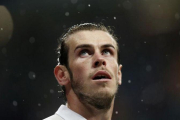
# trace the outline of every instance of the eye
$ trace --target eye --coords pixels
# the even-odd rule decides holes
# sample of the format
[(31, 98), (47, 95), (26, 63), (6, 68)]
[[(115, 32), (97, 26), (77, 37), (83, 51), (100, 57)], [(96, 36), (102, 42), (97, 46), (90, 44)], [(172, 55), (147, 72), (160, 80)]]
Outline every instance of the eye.
[(89, 50), (85, 49), (84, 49), (80, 51), (79, 54), (80, 57), (87, 57), (89, 54), (90, 56), (90, 54)]
[(102, 53), (104, 55), (108, 56), (112, 54), (111, 50), (107, 49), (104, 49)]

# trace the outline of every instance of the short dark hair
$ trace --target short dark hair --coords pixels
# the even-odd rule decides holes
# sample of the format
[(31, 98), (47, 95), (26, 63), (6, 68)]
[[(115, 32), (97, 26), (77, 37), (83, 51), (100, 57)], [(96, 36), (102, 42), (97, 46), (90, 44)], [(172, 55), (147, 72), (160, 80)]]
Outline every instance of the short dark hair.
[[(114, 31), (110, 28), (112, 27), (105, 27), (102, 23), (98, 24), (92, 23), (85, 23), (81, 24), (78, 24), (71, 27), (59, 38), (61, 39), (58, 39), (58, 44), (59, 42), (57, 50), (58, 58), (58, 64), (60, 64), (66, 66), (68, 68), (69, 68), (68, 61), (68, 56), (69, 48), (67, 44), (66, 45), (66, 41), (68, 37), (69, 36), (79, 31), (84, 31), (84, 30), (88, 31), (99, 30), (109, 33), (113, 38), (116, 42), (118, 41), (117, 37), (115, 36)], [(62, 86), (62, 90), (63, 94), (62, 94), (65, 99), (65, 101), (67, 101), (65, 95), (66, 95), (65, 92), (65, 88), (66, 87)], [(117, 51), (118, 55), (118, 64), (120, 64), (120, 60), (119, 47)], [(118, 47), (118, 43), (117, 42), (117, 47)]]

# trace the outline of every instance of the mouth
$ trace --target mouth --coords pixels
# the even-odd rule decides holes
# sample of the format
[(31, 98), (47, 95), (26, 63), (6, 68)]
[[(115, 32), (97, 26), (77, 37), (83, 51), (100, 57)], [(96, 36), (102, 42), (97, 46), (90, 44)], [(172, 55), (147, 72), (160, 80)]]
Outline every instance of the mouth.
[(107, 80), (105, 81), (110, 80), (111, 80), (111, 76), (105, 71), (99, 71), (96, 73), (95, 74), (92, 78), (92, 80), (97, 80), (95, 81), (102, 80), (100, 81), (105, 80)]

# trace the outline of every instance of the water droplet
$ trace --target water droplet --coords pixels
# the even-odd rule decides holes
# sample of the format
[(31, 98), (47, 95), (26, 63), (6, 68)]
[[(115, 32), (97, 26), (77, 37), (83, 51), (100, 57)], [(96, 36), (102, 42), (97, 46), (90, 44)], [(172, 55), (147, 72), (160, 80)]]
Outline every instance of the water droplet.
[(77, 3), (78, 0), (71, 0), (72, 5), (73, 4)]
[(34, 72), (30, 71), (28, 74), (29, 78), (31, 79), (35, 79), (36, 76)]
[(50, 89), (50, 92), (51, 94), (55, 92), (54, 91), (53, 89)]
[(140, 113), (140, 111), (137, 112)]
[(69, 16), (69, 12), (67, 12), (66, 11), (65, 16)]
[(146, 66), (146, 71), (150, 72), (152, 69), (153, 68), (149, 65)]
[(113, 18), (116, 19), (116, 17)]
[(116, 111), (115, 114), (118, 114), (118, 111)]
[(39, 108), (41, 105), (39, 102), (38, 104)]
[(36, 10), (37, 14), (39, 11), (40, 10)]
[(118, 7), (121, 7), (120, 3), (119, 5), (118, 3)]
[(3, 30), (3, 28), (0, 29)]
[(176, 12), (175, 17), (178, 21), (180, 18), (180, 17), (179, 13), (177, 13)]
[(143, 102), (143, 99), (140, 101)]
[(17, 101), (13, 101), (13, 105), (16, 106), (18, 105)]
[(35, 38), (33, 37), (32, 36), (29, 40), (30, 43), (34, 43), (35, 42)]
[(143, 42), (146, 44), (146, 41)]
[(122, 45), (125, 46), (125, 44)]
[(89, 7), (92, 5), (88, 4), (88, 8)]
[(63, 28), (66, 28), (66, 25), (63, 25)]
[(128, 80), (128, 83), (131, 83), (131, 80)]

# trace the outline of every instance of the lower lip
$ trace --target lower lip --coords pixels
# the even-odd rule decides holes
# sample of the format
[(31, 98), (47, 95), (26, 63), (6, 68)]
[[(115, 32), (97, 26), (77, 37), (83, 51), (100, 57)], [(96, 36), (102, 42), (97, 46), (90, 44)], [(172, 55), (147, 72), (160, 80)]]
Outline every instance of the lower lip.
[(96, 79), (98, 80), (92, 80), (96, 82), (96, 81), (99, 82), (107, 82), (112, 80), (110, 79)]

